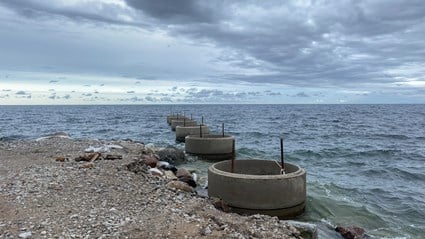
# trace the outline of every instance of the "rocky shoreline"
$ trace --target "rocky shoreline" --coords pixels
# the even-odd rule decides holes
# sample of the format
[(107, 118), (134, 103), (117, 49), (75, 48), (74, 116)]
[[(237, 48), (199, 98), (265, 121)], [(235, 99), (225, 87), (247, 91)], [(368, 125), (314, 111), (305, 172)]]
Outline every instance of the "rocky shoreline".
[[(273, 217), (263, 215), (243, 216), (237, 214), (224, 212), (215, 208), (213, 200), (199, 195), (193, 191), (187, 191), (169, 185), (170, 181), (177, 180), (162, 176), (151, 175), (144, 158), (147, 153), (155, 153), (156, 149), (148, 148), (142, 142), (122, 141), (105, 142), (96, 140), (75, 140), (64, 137), (48, 137), (37, 141), (0, 141), (0, 238), (181, 238), (302, 238), (300, 231), (292, 225)], [(105, 149), (106, 154), (102, 153), (102, 159), (74, 160), (84, 155), (89, 147), (95, 148), (107, 145), (116, 145)], [(143, 169), (139, 171), (129, 170), (131, 164), (139, 164)]]

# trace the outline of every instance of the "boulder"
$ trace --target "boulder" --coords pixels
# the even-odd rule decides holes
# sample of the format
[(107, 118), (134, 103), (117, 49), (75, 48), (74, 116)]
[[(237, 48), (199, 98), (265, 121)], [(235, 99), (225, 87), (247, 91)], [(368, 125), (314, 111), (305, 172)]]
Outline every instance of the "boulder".
[(158, 169), (156, 168), (151, 168), (148, 170), (152, 175), (157, 176), (163, 176), (164, 173)]
[(358, 239), (365, 238), (365, 230), (362, 228), (354, 226), (349, 226), (345, 227), (343, 226), (340, 226), (336, 227), (335, 231), (339, 232), (343, 238), (348, 239)]
[(176, 190), (178, 189), (187, 192), (194, 192), (194, 189), (186, 183), (181, 181), (170, 181), (166, 186), (167, 188)]
[(178, 179), (179, 181), (184, 182), (191, 186), (192, 187), (196, 188), (197, 184), (196, 183), (191, 176), (182, 176), (178, 177)]
[(143, 162), (145, 161), (141, 161), (137, 160), (126, 165), (127, 170), (133, 172), (137, 174), (148, 174), (148, 165)]
[(186, 158), (184, 153), (183, 150), (181, 150), (177, 148), (172, 146), (169, 146), (159, 151), (158, 150), (157, 154), (160, 160), (163, 161), (169, 162), (170, 164), (177, 165), (186, 162)]
[(147, 155), (143, 155), (142, 158), (145, 163), (146, 164), (153, 168), (155, 168), (157, 165), (158, 161), (156, 157), (154, 155), (150, 154), (145, 154)]
[(176, 173), (176, 177), (192, 177), (191, 173), (188, 170), (184, 168), (178, 168)]
[(164, 171), (164, 176), (166, 179), (173, 180), (177, 180), (177, 178), (173, 172), (169, 170), (165, 170), (167, 171)]

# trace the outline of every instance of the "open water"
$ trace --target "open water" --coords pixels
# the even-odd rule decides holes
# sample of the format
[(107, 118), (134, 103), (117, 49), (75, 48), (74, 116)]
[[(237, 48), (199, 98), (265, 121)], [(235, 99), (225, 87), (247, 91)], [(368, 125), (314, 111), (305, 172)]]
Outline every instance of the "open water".
[[(41, 136), (61, 131), (69, 133), (73, 138), (122, 139), (129, 139), (152, 143), (159, 146), (176, 145), (174, 136), (166, 122), (166, 116), (175, 111), (198, 120), (204, 115), (204, 121), (217, 133), (221, 133), (221, 124), (224, 123), (226, 133), (234, 135), (236, 139), (237, 159), (258, 158), (273, 160), (280, 160), (279, 138), (284, 137), (285, 160), (307, 169), (307, 189), (308, 199), (306, 212), (299, 220), (315, 223), (320, 226), (322, 238), (339, 238), (326, 226), (345, 225), (355, 225), (365, 228), (369, 234), (377, 238), (425, 238), (425, 105), (136, 105), (114, 106), (0, 106), (0, 140), (35, 139)], [(205, 173), (209, 162), (198, 161), (193, 164)], [(183, 143), (176, 146), (183, 148)]]

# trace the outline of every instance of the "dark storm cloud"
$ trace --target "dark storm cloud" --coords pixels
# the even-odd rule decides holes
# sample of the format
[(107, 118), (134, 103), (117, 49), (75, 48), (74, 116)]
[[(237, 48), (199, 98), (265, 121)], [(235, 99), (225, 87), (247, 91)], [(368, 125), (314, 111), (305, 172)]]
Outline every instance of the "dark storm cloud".
[[(424, 72), (419, 70), (425, 68), (425, 2), (421, 0), (406, 1), (402, 0), (385, 0), (300, 1), (296, 0), (282, 1), (277, 0), (261, 1), (220, 1), (175, 0), (171, 1), (125, 0), (129, 8), (114, 3), (90, 2), (82, 1), (75, 5), (39, 0), (4, 0), (0, 4), (26, 17), (50, 17), (63, 16), (72, 19), (138, 26), (143, 29), (157, 29), (173, 39), (185, 39), (195, 46), (206, 45), (222, 53), (211, 60), (213, 66), (218, 64), (223, 71), (209, 72), (203, 79), (215, 82), (217, 78), (227, 82), (274, 83), (300, 87), (355, 88), (367, 88), (371, 84), (392, 84), (415, 79), (423, 79)], [(238, 99), (248, 97), (248, 93), (232, 94), (220, 91), (201, 91), (195, 88), (187, 91), (190, 100), (195, 101), (196, 97), (206, 98), (231, 97)], [(128, 77), (143, 80), (160, 78), (158, 72), (132, 72)], [(121, 15), (131, 16), (131, 21), (122, 20)], [(182, 88), (171, 90), (185, 92)]]
[(213, 4), (217, 6), (218, 1), (211, 1), (185, 0), (175, 0), (171, 1), (163, 0), (158, 0), (154, 1), (148, 0), (126, 0), (127, 4), (132, 7), (141, 11), (150, 16), (167, 22), (176, 23), (189, 23), (193, 22), (200, 23), (207, 23), (215, 21), (219, 15), (217, 9), (213, 8)]
[[(314, 1), (304, 6), (300, 1), (289, 1), (283, 4), (279, 1), (254, 2), (250, 1), (228, 1), (225, 5), (218, 1), (213, 4), (208, 1), (146, 1), (126, 0), (129, 5), (142, 11), (157, 19), (159, 23), (163, 23), (174, 34), (181, 35), (231, 49), (215, 60), (219, 62), (226, 62), (230, 65), (248, 69), (255, 68), (266, 73), (258, 75), (227, 75), (226, 79), (231, 80), (237, 79), (249, 82), (257, 82), (282, 83), (299, 86), (322, 86), (326, 87), (341, 86), (345, 87), (367, 82), (383, 83), (394, 82), (399, 73), (385, 74), (387, 70), (401, 67), (407, 63), (424, 63), (425, 45), (420, 39), (424, 39), (425, 2), (418, 0), (407, 3), (401, 0), (385, 1), (332, 1), (328, 2)], [(202, 14), (206, 8), (208, 13)]]

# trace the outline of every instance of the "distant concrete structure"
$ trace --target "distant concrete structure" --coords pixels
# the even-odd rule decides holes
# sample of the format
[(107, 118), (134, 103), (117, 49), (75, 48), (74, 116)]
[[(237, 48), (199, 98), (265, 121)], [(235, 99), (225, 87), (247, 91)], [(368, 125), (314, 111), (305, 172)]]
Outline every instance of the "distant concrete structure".
[(212, 160), (221, 160), (230, 159), (232, 156), (232, 149), (233, 141), (235, 140), (233, 136), (227, 135), (215, 135), (210, 134), (206, 135), (192, 135), (186, 136), (185, 141), (185, 149), (186, 153), (197, 155), (205, 159)]
[(174, 131), (176, 130), (176, 126), (196, 126), (198, 123), (196, 121), (188, 119), (174, 119), (176, 120), (171, 120), (171, 127), (172, 131)]
[(195, 135), (199, 136), (201, 135), (205, 135), (209, 134), (209, 127), (206, 125), (198, 125), (194, 126), (176, 126), (176, 141), (179, 142), (185, 142), (185, 137), (191, 135)]
[(182, 120), (186, 119), (187, 120), (191, 120), (190, 118), (186, 117), (183, 115), (178, 114), (174, 115), (175, 114), (167, 116), (167, 122), (170, 126), (171, 125), (172, 120)]

